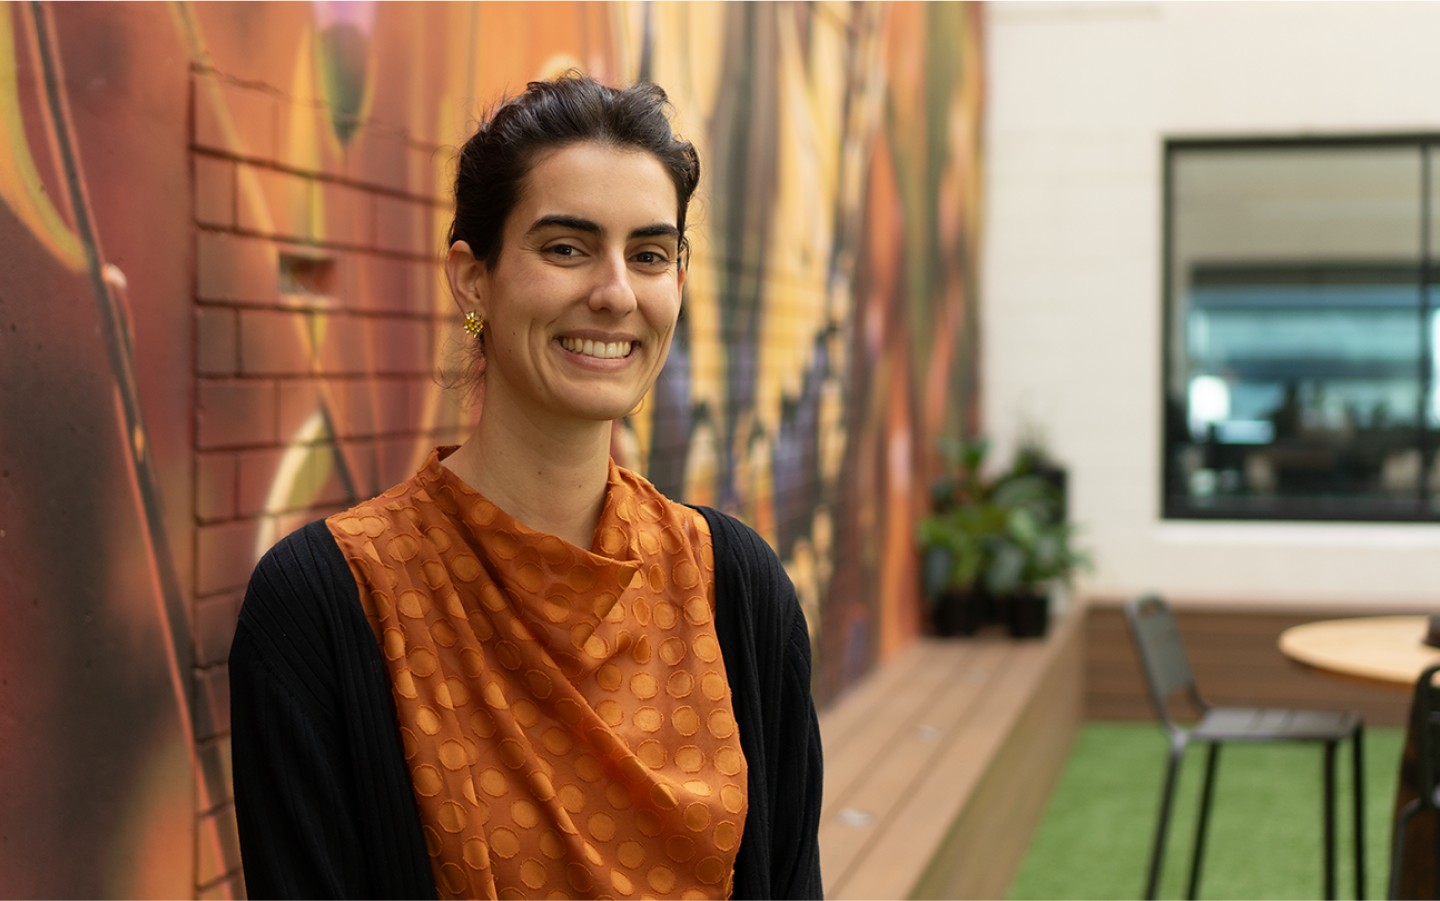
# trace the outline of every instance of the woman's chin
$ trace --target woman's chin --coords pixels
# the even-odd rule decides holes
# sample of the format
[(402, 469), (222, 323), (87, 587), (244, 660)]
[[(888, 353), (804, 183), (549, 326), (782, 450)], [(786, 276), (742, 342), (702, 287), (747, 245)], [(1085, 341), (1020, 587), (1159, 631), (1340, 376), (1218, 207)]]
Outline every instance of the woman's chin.
[(643, 410), (645, 393), (636, 394), (633, 390), (627, 391), (611, 391), (597, 392), (576, 403), (576, 413), (586, 419), (597, 421), (612, 421), (625, 418)]
[(573, 411), (576, 418), (583, 421), (592, 422), (612, 422), (624, 419), (641, 409), (640, 400), (631, 403), (619, 402), (609, 402), (586, 404), (583, 408)]

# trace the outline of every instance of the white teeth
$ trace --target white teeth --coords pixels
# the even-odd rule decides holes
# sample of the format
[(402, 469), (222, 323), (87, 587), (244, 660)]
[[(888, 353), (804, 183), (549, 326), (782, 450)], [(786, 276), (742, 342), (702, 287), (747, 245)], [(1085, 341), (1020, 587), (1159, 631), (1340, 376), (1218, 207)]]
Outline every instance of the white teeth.
[(604, 359), (622, 358), (628, 356), (632, 350), (633, 342), (626, 341), (612, 342), (597, 342), (589, 339), (569, 338), (562, 338), (560, 342), (565, 349), (574, 353)]

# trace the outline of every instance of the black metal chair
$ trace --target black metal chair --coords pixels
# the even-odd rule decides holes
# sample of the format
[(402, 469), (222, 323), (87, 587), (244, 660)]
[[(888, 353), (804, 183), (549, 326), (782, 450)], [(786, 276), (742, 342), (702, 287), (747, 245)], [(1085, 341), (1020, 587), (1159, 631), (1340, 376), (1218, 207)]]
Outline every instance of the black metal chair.
[[(1407, 832), (1414, 817), (1422, 810), (1429, 810), (1432, 817), (1440, 818), (1440, 687), (1435, 684), (1436, 675), (1440, 673), (1440, 663), (1426, 668), (1417, 679), (1414, 690), (1410, 741), (1415, 742), (1418, 752), (1414, 761), (1407, 760), (1401, 769), (1417, 795), (1396, 812), (1392, 842), (1392, 855), (1388, 898), (1400, 898), (1400, 885)], [(1440, 898), (1440, 825), (1434, 825), (1429, 829), (1434, 841), (1430, 866), (1434, 873), (1435, 883), (1430, 897)]]
[[(1356, 898), (1364, 898), (1363, 781), (1363, 720), (1355, 712), (1269, 708), (1211, 707), (1199, 695), (1174, 619), (1165, 601), (1153, 594), (1132, 599), (1126, 606), (1126, 614), (1160, 723), (1168, 735), (1170, 745), (1159, 816), (1145, 889), (1145, 898), (1154, 900), (1158, 889), (1179, 768), (1185, 751), (1192, 742), (1207, 745), (1207, 759), (1186, 896), (1195, 899), (1198, 889), (1215, 777), (1221, 745), (1233, 742), (1319, 742), (1324, 744), (1324, 889), (1326, 898), (1335, 899), (1335, 762), (1337, 745), (1346, 738), (1353, 739), (1355, 864)], [(1177, 695), (1183, 695), (1199, 718), (1189, 728), (1180, 725), (1170, 712)]]

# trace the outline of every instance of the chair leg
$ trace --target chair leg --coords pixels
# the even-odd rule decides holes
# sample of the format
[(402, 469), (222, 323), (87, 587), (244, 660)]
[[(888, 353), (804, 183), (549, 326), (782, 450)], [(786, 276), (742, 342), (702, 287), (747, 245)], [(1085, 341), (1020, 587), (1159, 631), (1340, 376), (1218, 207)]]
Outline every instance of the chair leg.
[(1186, 746), (1185, 739), (1177, 737), (1172, 737), (1162, 791), (1160, 810), (1147, 878), (1144, 897), (1148, 901), (1154, 901), (1157, 895), (1167, 838), (1173, 800), (1179, 768)]
[(1393, 825), (1390, 874), (1388, 883), (1387, 898), (1394, 900), (1398, 898), (1400, 881), (1403, 865), (1404, 849), (1409, 821), (1420, 807), (1420, 802), (1417, 798), (1405, 805), (1397, 814)]
[(1335, 862), (1335, 775), (1334, 768), (1336, 752), (1336, 742), (1328, 740), (1325, 744), (1324, 760), (1324, 897), (1329, 901), (1334, 901), (1336, 895)]
[(1355, 854), (1355, 897), (1362, 900), (1366, 897), (1365, 850), (1365, 805), (1363, 751), (1363, 726), (1357, 725), (1353, 738), (1353, 753), (1352, 757), (1353, 777), (1354, 832)]
[(1194, 845), (1187, 889), (1187, 899), (1197, 898), (1209, 822), (1209, 816), (1213, 794), (1213, 788), (1220, 750), (1220, 743), (1210, 743), (1207, 748), (1207, 758)]
[(1434, 873), (1434, 880), (1432, 897), (1440, 899), (1440, 822), (1434, 822), (1440, 816), (1434, 808), (1426, 812), (1432, 819), (1431, 833), (1434, 840), (1432, 869)]

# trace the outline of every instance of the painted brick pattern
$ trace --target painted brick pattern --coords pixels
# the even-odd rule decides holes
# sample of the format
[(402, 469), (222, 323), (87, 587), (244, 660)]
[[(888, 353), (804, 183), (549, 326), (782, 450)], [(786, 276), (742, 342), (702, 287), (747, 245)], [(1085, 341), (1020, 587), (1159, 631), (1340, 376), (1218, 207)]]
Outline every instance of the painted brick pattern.
[(436, 382), (437, 344), (459, 320), (438, 276), (445, 206), (434, 194), (446, 153), (391, 127), (366, 122), (345, 142), (313, 142), (314, 129), (332, 127), (322, 107), (214, 72), (193, 75), (192, 162), (195, 239), (195, 397), (193, 638), (196, 664), (193, 684), (197, 775), (196, 897), (244, 898), (231, 792), (227, 656), (248, 576), (263, 549), (296, 527), (346, 507), (408, 476), (432, 445), (458, 440), (467, 412)]

